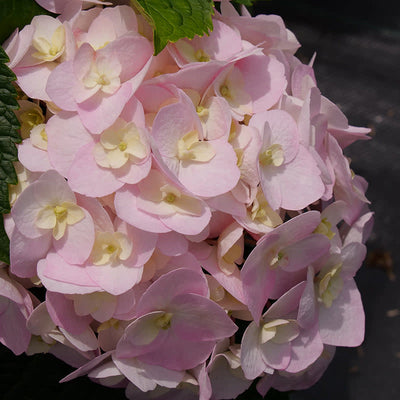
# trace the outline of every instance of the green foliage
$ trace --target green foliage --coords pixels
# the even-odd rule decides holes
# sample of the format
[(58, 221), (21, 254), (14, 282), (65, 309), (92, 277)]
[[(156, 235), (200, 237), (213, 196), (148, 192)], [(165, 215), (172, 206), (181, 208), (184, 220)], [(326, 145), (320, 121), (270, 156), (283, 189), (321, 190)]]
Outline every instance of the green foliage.
[(131, 0), (131, 4), (141, 12), (152, 26), (154, 31), (154, 38), (155, 54), (157, 54), (166, 46), (168, 42), (175, 42), (184, 37), (192, 39), (195, 35), (201, 36), (208, 33), (213, 28), (211, 16), (213, 15), (213, 0)]
[(17, 27), (21, 29), (26, 25), (31, 23), (32, 18), (36, 15), (45, 14), (52, 15), (48, 11), (39, 6), (34, 0), (0, 0), (0, 44), (4, 42), (4, 41)]
[[(8, 184), (18, 184), (17, 178), (12, 161), (17, 161), (17, 150), (15, 144), (21, 141), (18, 132), (20, 125), (13, 111), (19, 108), (16, 100), (17, 92), (12, 83), (16, 78), (12, 71), (4, 64), (10, 60), (4, 51), (0, 46), (0, 213), (5, 214), (10, 212)], [(4, 230), (3, 222), (1, 219), (0, 224), (0, 260), (9, 264), (9, 240)]]

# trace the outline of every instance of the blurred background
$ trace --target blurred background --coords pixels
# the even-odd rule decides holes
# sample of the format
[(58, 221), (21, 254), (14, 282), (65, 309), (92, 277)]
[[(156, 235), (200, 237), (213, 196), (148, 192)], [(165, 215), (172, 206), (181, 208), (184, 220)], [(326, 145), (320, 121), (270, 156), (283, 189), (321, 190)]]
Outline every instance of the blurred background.
[[(370, 184), (367, 194), (375, 215), (374, 231), (368, 243), (369, 250), (367, 259), (356, 278), (363, 299), (366, 315), (366, 336), (363, 345), (358, 348), (338, 348), (335, 358), (322, 379), (311, 389), (290, 394), (290, 400), (368, 400), (400, 398), (400, 256), (397, 251), (400, 247), (400, 209), (399, 205), (400, 171), (400, 2), (388, 0), (338, 0), (332, 1), (310, 0), (259, 0), (252, 8), (253, 15), (260, 13), (281, 15), (289, 29), (294, 32), (302, 46), (296, 55), (304, 62), (308, 62), (315, 51), (317, 55), (314, 65), (318, 85), (324, 95), (339, 105), (348, 118), (351, 125), (371, 127), (373, 140), (352, 144), (346, 153), (352, 160), (352, 167), (356, 173), (366, 178)], [(16, 357), (4, 347), (0, 345), (0, 399), (8, 400), (53, 399), (124, 399), (123, 391), (113, 390), (96, 385), (84, 378), (60, 385), (58, 381), (70, 372), (71, 368), (51, 356)], [(242, 399), (262, 399), (256, 395), (248, 393)]]

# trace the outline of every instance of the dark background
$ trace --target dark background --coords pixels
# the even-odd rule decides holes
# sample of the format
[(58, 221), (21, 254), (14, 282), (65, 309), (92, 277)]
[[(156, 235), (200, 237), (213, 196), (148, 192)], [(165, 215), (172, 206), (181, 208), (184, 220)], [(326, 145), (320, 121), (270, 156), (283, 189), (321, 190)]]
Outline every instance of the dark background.
[[(253, 8), (253, 13), (272, 13), (281, 15), (289, 28), (295, 33), (302, 46), (297, 55), (306, 63), (316, 51), (317, 55), (314, 66), (318, 84), (323, 94), (339, 105), (348, 118), (351, 125), (368, 126), (372, 129), (372, 140), (351, 145), (347, 152), (352, 160), (352, 166), (356, 173), (365, 177), (371, 183), (366, 196), (372, 201), (371, 207), (375, 213), (375, 225), (373, 233), (368, 243), (369, 249), (367, 260), (357, 276), (357, 282), (362, 295), (366, 314), (366, 336), (362, 347), (354, 349), (339, 348), (334, 360), (321, 380), (311, 389), (291, 394), (291, 400), (371, 400), (400, 398), (400, 257), (397, 251), (400, 246), (400, 214), (399, 199), (400, 175), (400, 2), (395, 1), (349, 0), (260, 0)], [(123, 391), (108, 389), (92, 383), (84, 377), (68, 383), (58, 385), (58, 380), (70, 372), (71, 368), (49, 355), (25, 356), (16, 357), (5, 347), (0, 345), (0, 399), (8, 400), (53, 399), (124, 399)], [(250, 392), (244, 399), (257, 399)]]

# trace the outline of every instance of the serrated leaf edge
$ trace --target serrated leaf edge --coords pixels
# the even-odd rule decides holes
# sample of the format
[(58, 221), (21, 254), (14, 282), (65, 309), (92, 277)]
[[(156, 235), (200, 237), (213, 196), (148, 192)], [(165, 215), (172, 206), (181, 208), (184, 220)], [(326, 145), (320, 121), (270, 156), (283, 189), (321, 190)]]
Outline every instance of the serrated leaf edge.
[[(9, 62), (9, 57), (0, 45), (0, 64), (4, 66), (10, 73), (8, 76), (2, 76), (4, 85), (10, 84), (10, 87), (6, 89), (9, 90), (9, 103), (13, 103), (15, 104), (8, 104), (3, 102), (5, 110), (3, 116), (8, 111), (12, 113), (14, 112), (12, 111), (19, 108), (15, 103), (18, 92), (11, 86), (11, 82), (16, 80), (15, 74), (7, 67), (6, 63)], [(9, 264), (9, 240), (4, 227), (4, 219), (1, 217), (0, 226), (0, 260), (8, 264)], [(1, 207), (0, 211), (2, 215), (10, 212), (11, 207), (8, 200), (8, 182), (19, 182), (15, 181), (16, 173), (11, 160), (7, 160), (6, 156), (6, 161), (10, 163), (15, 176), (10, 178), (10, 176), (0, 180), (0, 185), (2, 188), (2, 194), (7, 198), (6, 202), (9, 207)], [(20, 142), (21, 140), (18, 133), (19, 126), (17, 126), (11, 121), (9, 127), (15, 131), (14, 137), (7, 135), (2, 135), (2, 140), (9, 140), (11, 146), (15, 146), (15, 154), (17, 154), (17, 149), (14, 142)]]

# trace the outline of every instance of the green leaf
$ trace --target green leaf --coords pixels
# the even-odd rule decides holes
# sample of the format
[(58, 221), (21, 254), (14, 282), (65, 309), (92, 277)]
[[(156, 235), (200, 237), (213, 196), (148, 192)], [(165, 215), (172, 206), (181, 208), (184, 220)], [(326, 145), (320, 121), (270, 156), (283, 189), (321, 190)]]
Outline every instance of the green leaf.
[[(9, 195), (8, 184), (18, 184), (17, 176), (13, 165), (13, 161), (18, 161), (16, 143), (21, 141), (18, 131), (20, 125), (13, 111), (18, 108), (18, 104), (16, 100), (17, 94), (16, 88), (12, 85), (16, 78), (12, 71), (4, 64), (10, 60), (4, 50), (0, 46), (0, 214), (6, 214), (10, 212)], [(0, 225), (0, 260), (9, 264), (9, 239), (6, 234), (4, 228), (3, 221), (1, 218)]]
[(212, 0), (131, 0), (132, 6), (139, 10), (153, 27), (154, 33), (155, 56), (166, 46), (168, 42), (175, 42), (180, 39), (186, 37), (191, 39), (196, 35), (202, 36), (203, 34), (207, 33), (213, 29), (212, 20), (211, 18), (214, 12)]
[(0, 44), (4, 42), (4, 41), (17, 27), (21, 29), (26, 25), (29, 24), (34, 16), (43, 14), (53, 15), (44, 9), (34, 0), (0, 0)]

